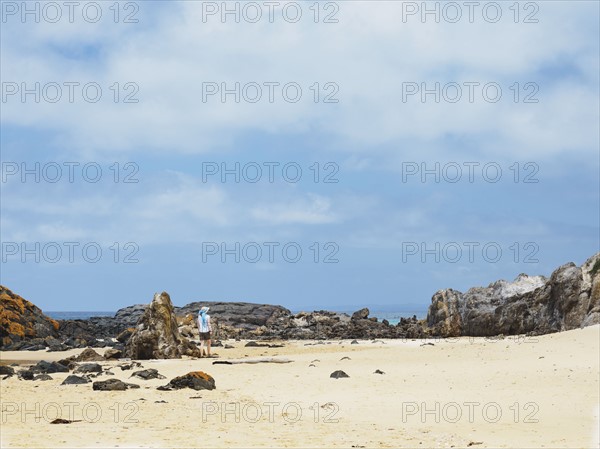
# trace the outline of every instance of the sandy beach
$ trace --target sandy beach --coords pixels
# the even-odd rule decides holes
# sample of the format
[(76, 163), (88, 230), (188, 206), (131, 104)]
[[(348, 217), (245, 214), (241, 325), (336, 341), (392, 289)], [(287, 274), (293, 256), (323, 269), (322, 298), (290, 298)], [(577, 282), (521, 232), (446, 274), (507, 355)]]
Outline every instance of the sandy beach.
[[(244, 347), (245, 341), (229, 341), (233, 349), (216, 348), (220, 360), (240, 359), (264, 356), (292, 359), (292, 363), (212, 365), (214, 359), (142, 360), (143, 368), (156, 368), (166, 379), (143, 380), (129, 377), (132, 372), (113, 367), (114, 376), (101, 375), (98, 380), (114, 377), (140, 385), (140, 389), (104, 392), (92, 390), (92, 384), (60, 386), (67, 373), (52, 374), (53, 381), (23, 381), (14, 376), (1, 381), (2, 420), (1, 447), (469, 447), (598, 447), (600, 325), (582, 329), (536, 337), (508, 337), (497, 340), (464, 337), (455, 339), (362, 341), (355, 345), (347, 341), (288, 341), (283, 348)], [(195, 370), (203, 370), (216, 378), (216, 390), (157, 391), (173, 377)], [(82, 350), (63, 352), (1, 352), (2, 363), (62, 359)], [(56, 418), (82, 420), (66, 425), (49, 424)], [(331, 372), (342, 369), (350, 378), (331, 379)], [(106, 367), (117, 365), (119, 361), (101, 362)]]

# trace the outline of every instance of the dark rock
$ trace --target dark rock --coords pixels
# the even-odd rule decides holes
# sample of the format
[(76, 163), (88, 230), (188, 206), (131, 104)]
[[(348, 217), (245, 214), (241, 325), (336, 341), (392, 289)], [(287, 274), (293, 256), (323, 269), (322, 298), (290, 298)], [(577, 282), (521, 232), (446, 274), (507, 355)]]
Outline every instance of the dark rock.
[(133, 361), (129, 363), (125, 363), (117, 365), (117, 366), (121, 368), (122, 371), (129, 370), (130, 370), (137, 367), (142, 367), (142, 364), (138, 362), (134, 361)]
[(336, 378), (334, 379), (345, 378), (349, 378), (350, 376), (345, 373), (345, 372), (341, 370), (337, 370), (332, 373), (331, 372), (330, 378)]
[(209, 375), (201, 371), (194, 371), (183, 376), (179, 376), (173, 379), (166, 385), (158, 388), (160, 390), (169, 390), (187, 388), (191, 388), (195, 390), (212, 390), (216, 388), (214, 379)]
[(90, 380), (84, 377), (79, 376), (75, 375), (70, 375), (60, 384), (63, 385), (83, 384), (91, 382), (90, 381)]
[[(263, 326), (269, 327), (274, 326), (279, 322), (282, 317), (284, 322), (291, 316), (291, 312), (287, 309), (280, 306), (264, 304), (260, 304), (240, 302), (194, 302), (180, 308), (176, 306), (175, 313), (179, 316), (192, 316), (194, 320), (202, 306), (206, 306), (210, 307), (210, 313), (213, 320), (218, 323), (217, 327), (226, 334), (225, 329), (234, 327), (240, 329), (249, 330), (255, 330)], [(234, 337), (237, 335), (230, 335)]]
[(98, 373), (102, 372), (102, 367), (100, 364), (96, 363), (85, 363), (76, 367), (74, 373)]
[(87, 348), (80, 354), (74, 358), (74, 361), (79, 362), (101, 361), (105, 361), (104, 357), (99, 354), (91, 348)]
[(102, 391), (123, 391), (127, 389), (136, 388), (140, 388), (139, 385), (127, 383), (117, 379), (109, 379), (105, 381), (97, 381), (92, 383), (93, 390)]
[(27, 370), (22, 370), (18, 372), (18, 377), (24, 380), (33, 380), (34, 378), (34, 372), (29, 369)]
[(358, 344), (360, 343), (356, 340), (352, 340), (350, 344)]
[(0, 365), (0, 375), (7, 375), (11, 376), (15, 374), (14, 368), (10, 367), (12, 366), (4, 365)]
[(32, 372), (39, 373), (43, 373), (47, 374), (52, 373), (69, 372), (68, 368), (61, 364), (57, 362), (49, 362), (42, 360), (35, 365), (30, 368)]
[(374, 370), (374, 374), (381, 374), (381, 375), (385, 374), (384, 372), (378, 369), (375, 371)]
[(53, 352), (64, 351), (70, 349), (69, 345), (62, 344), (60, 341), (53, 337), (47, 337), (45, 340), (49, 352)]
[(57, 418), (50, 422), (50, 424), (70, 424), (76, 422), (80, 422), (83, 420), (69, 420), (61, 418)]
[(72, 357), (67, 357), (69, 358), (59, 360), (58, 363), (68, 368), (68, 370), (74, 370), (77, 365), (77, 364), (74, 359), (75, 359), (75, 356), (70, 356)]
[(128, 328), (119, 333), (116, 337), (117, 341), (122, 342), (120, 343), (126, 344), (131, 336), (135, 330), (135, 328)]
[(46, 374), (39, 374), (34, 377), (33, 380), (38, 380), (42, 381), (53, 380), (53, 379), (50, 375)]
[(107, 360), (117, 360), (122, 357), (122, 351), (117, 349), (107, 349), (104, 354), (104, 358)]
[(235, 348), (234, 346), (227, 344), (224, 346), (224, 349), (231, 349)]
[(176, 316), (168, 293), (155, 294), (153, 300), (140, 319), (136, 329), (131, 336), (126, 345), (126, 355), (134, 359), (154, 359), (179, 358), (183, 355), (194, 356), (201, 356), (200, 350), (188, 340), (179, 334)]
[[(83, 346), (71, 345), (74, 347), (82, 347), (89, 346), (103, 347), (112, 345), (110, 338), (118, 335), (127, 329), (133, 330), (138, 320), (148, 306), (139, 304), (126, 307), (117, 311), (114, 317), (92, 317), (86, 320), (60, 320), (59, 334), (63, 338), (77, 340), (84, 342)], [(100, 337), (104, 341), (99, 341)]]
[(367, 319), (368, 317), (370, 312), (368, 308), (363, 308), (353, 313), (351, 318), (352, 320)]
[(145, 380), (156, 379), (163, 379), (166, 377), (160, 374), (159, 374), (157, 370), (155, 369), (144, 369), (146, 370), (142, 370), (134, 372), (131, 376), (139, 377), (140, 378)]

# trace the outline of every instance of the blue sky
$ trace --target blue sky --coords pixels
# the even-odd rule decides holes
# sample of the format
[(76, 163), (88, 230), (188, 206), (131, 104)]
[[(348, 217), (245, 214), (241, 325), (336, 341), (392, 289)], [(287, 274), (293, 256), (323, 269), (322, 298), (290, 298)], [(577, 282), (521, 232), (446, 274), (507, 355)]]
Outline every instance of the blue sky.
[[(597, 2), (537, 2), (536, 23), (522, 23), (526, 1), (516, 24), (509, 2), (501, 2), (503, 18), (492, 24), (476, 13), (473, 22), (422, 21), (412, 16), (402, 22), (402, 2), (337, 2), (336, 23), (314, 23), (310, 2), (298, 2), (304, 16), (295, 24), (283, 20), (278, 6), (272, 24), (267, 20), (251, 23), (202, 15), (203, 2), (137, 2), (136, 23), (113, 23), (110, 2), (102, 3), (103, 20), (90, 24), (79, 15), (54, 23), (6, 14), (1, 33), (2, 118), (2, 170), (1, 197), (2, 283), (46, 310), (113, 310), (133, 303), (148, 302), (155, 291), (168, 291), (177, 305), (199, 300), (238, 300), (281, 304), (294, 309), (380, 307), (399, 310), (424, 310), (436, 289), (466, 289), (525, 273), (549, 275), (554, 268), (571, 260), (579, 264), (599, 250), (599, 8)], [(203, 82), (232, 87), (238, 82), (252, 95), (251, 82), (263, 87), (263, 98), (256, 103), (215, 95), (203, 102)], [(252, 178), (256, 164), (264, 170), (257, 183), (201, 175), (209, 167), (234, 167), (238, 162)], [(286, 102), (277, 86), (271, 103), (265, 83), (295, 83), (303, 89), (299, 102)], [(97, 103), (88, 103), (77, 86), (71, 103), (64, 83), (99, 84), (103, 94)], [(262, 258), (251, 252), (225, 257), (206, 253), (213, 243), (235, 249), (236, 242), (249, 251), (262, 248)], [(45, 90), (40, 102), (7, 93), (15, 86), (32, 88), (38, 81)], [(411, 86), (433, 88), (437, 81), (446, 97), (403, 96)], [(503, 96), (494, 104), (483, 97), (482, 85), (500, 86)], [(284, 179), (283, 165), (303, 169), (298, 183)], [(281, 253), (283, 247), (303, 250), (294, 264)], [(54, 82), (63, 87), (61, 100), (51, 104)], [(38, 162), (40, 178), (20, 175), (23, 167), (35, 170)], [(102, 256), (82, 255), (82, 247), (102, 249)], [(268, 163), (276, 163), (273, 184), (267, 178)], [(97, 183), (89, 182), (97, 166), (103, 170)], [(76, 164), (72, 184), (65, 163)], [(60, 166), (63, 178), (48, 183)], [(437, 171), (439, 183), (433, 172), (421, 179), (421, 169)], [(456, 84), (463, 89), (460, 101), (454, 99)], [(473, 101), (468, 100), (468, 85), (475, 86)], [(139, 102), (122, 102), (128, 93)], [(269, 244), (275, 250), (272, 263), (268, 256)], [(452, 183), (459, 167), (463, 178)], [(331, 93), (336, 103), (322, 102)]]

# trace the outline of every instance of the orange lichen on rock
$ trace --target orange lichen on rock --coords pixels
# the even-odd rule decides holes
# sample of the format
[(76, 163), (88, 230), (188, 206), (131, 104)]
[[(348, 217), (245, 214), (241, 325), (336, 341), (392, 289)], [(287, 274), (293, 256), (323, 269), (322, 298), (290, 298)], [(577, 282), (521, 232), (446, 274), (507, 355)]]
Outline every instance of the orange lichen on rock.
[(201, 379), (207, 381), (213, 381), (215, 380), (211, 376), (204, 372), (200, 371), (196, 371), (188, 373), (188, 377), (189, 376)]
[(59, 328), (59, 323), (49, 318), (43, 314), (42, 310), (29, 301), (14, 293), (9, 289), (0, 285), (0, 340), (1, 346), (7, 346), (17, 341), (36, 337), (45, 338), (51, 336), (56, 336)]

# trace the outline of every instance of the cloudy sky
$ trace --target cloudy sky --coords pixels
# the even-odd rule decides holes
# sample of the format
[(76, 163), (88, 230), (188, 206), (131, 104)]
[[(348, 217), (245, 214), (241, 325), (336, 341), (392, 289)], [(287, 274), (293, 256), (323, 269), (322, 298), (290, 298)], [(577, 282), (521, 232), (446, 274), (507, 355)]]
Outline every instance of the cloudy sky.
[(2, 125), (2, 170), (1, 197), (2, 283), (46, 310), (109, 310), (151, 300), (153, 292), (167, 290), (178, 306), (194, 300), (238, 300), (280, 304), (293, 308), (424, 310), (436, 289), (466, 289), (525, 273), (549, 275), (555, 267), (571, 261), (580, 264), (599, 249), (599, 3), (586, 1), (482, 2), (471, 9), (462, 2), (341, 1), (333, 2), (209, 2), (193, 1), (83, 2), (72, 10), (61, 2), (29, 2), (25, 12), (21, 2), (2, 2), (1, 34)]

